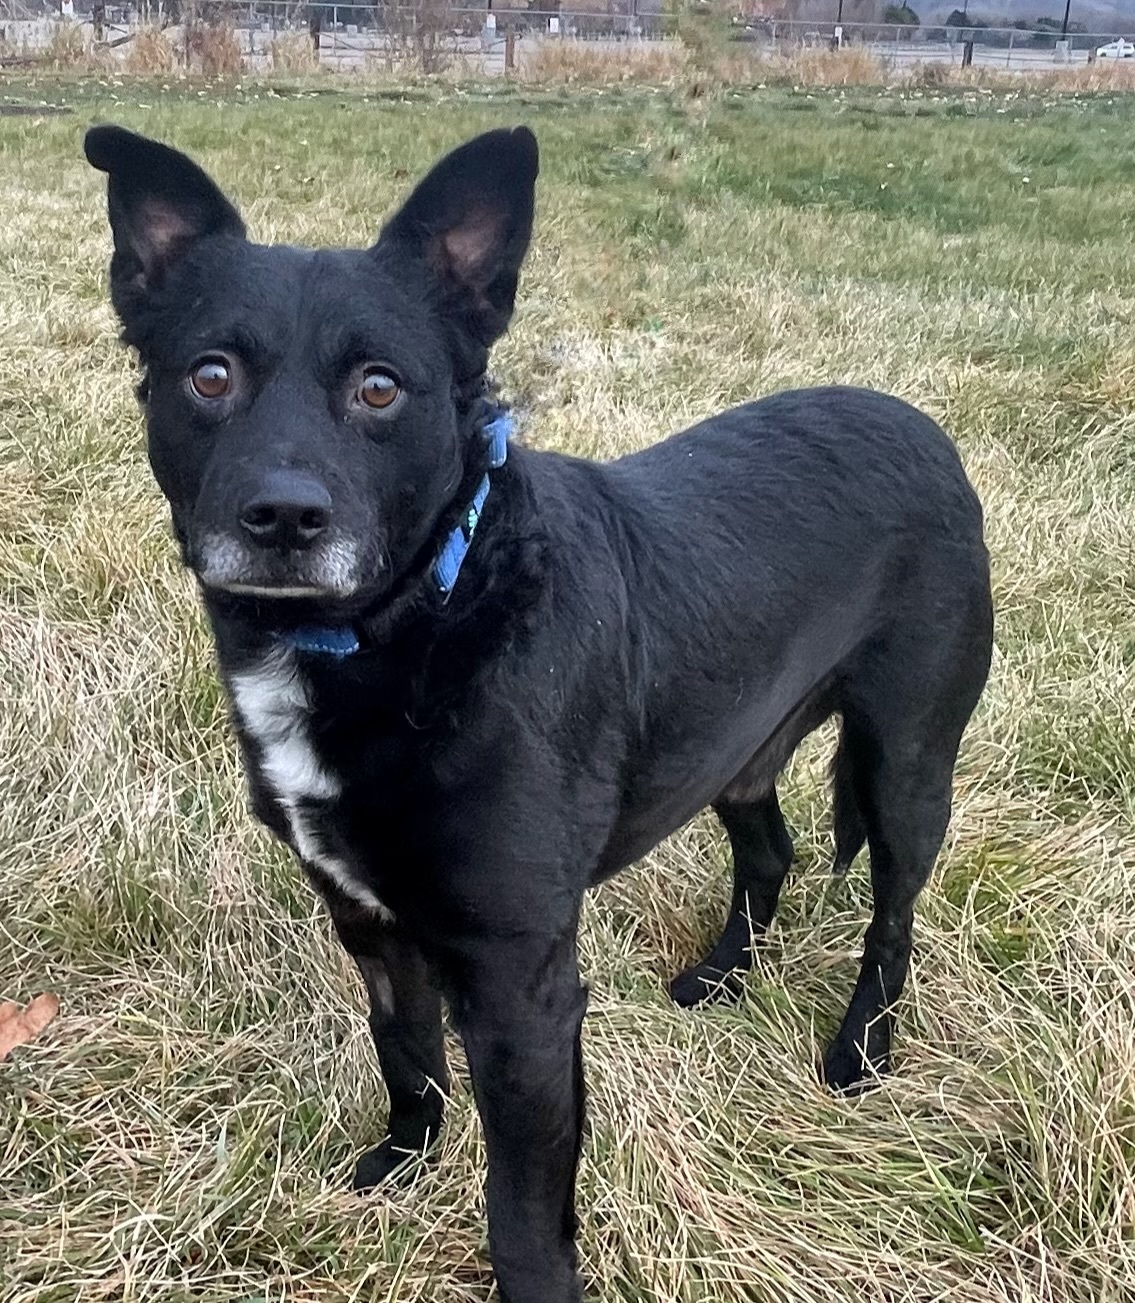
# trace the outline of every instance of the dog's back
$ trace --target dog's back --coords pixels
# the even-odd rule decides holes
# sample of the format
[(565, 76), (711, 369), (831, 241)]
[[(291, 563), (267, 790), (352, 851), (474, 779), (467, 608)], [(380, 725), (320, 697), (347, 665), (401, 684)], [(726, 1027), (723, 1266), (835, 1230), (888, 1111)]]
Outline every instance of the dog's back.
[[(801, 737), (834, 712), (854, 711), (855, 689), (883, 663), (890, 696), (932, 691), (939, 663), (963, 661), (965, 718), (985, 678), (990, 640), (989, 578), (980, 507), (951, 442), (931, 419), (897, 398), (859, 389), (825, 388), (782, 393), (720, 414), (639, 453), (603, 466), (532, 455), (520, 463), (534, 481), (534, 512), (553, 539), (554, 568), (574, 577), (558, 586), (561, 618), (545, 642), (583, 636), (607, 648), (608, 713), (580, 709), (578, 718), (606, 729), (612, 712), (626, 712), (620, 730), (631, 758), (620, 814), (601, 861), (599, 877), (628, 863), (724, 793), (762, 799)], [(557, 702), (570, 701), (574, 666), (564, 665)], [(579, 663), (578, 691), (594, 698), (592, 676)]]

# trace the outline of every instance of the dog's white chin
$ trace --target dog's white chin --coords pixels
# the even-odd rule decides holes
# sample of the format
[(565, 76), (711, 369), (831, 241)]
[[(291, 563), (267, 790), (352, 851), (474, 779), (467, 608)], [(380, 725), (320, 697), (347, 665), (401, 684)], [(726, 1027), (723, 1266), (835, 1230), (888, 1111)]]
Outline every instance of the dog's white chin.
[(217, 533), (204, 535), (194, 553), (194, 565), (201, 583), (208, 589), (244, 596), (273, 599), (346, 600), (358, 593), (360, 576), (356, 544), (349, 538), (333, 540), (308, 556), (288, 574), (286, 568), (279, 583), (255, 581), (267, 579), (270, 573), (239, 540)]
[(210, 583), (206, 580), (206, 586), (222, 591), (235, 594), (280, 599), (344, 599), (352, 594), (348, 591), (317, 586), (260, 585), (236, 582), (224, 582)]

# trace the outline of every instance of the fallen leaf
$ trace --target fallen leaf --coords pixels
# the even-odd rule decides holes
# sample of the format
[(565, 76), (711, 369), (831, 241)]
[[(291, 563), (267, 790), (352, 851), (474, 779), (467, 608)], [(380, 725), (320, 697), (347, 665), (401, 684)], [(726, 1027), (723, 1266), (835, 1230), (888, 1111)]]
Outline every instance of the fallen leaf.
[(21, 1010), (18, 1004), (8, 1001), (0, 1002), (0, 1063), (4, 1060), (14, 1048), (37, 1037), (55, 1017), (59, 1010), (59, 999), (52, 994), (41, 994), (33, 999), (26, 1009)]

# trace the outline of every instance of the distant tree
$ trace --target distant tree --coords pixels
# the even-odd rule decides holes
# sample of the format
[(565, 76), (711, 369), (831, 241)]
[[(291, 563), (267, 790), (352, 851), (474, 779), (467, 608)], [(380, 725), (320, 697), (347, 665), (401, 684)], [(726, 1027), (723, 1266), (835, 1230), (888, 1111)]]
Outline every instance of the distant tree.
[[(1029, 45), (1040, 48), (1049, 48), (1053, 37), (1060, 37), (1063, 26), (1062, 20), (1058, 18), (1040, 17), (1032, 20), (1015, 20), (1011, 25), (1013, 29), (1029, 34)], [(1068, 34), (1082, 34), (1087, 30), (1085, 24), (1080, 22), (1070, 21), (1067, 28)]]
[[(1049, 32), (1059, 34), (1063, 27), (1062, 19), (1050, 17), (1039, 17), (1031, 22), (1020, 22), (1013, 25), (1018, 27), (1036, 32)], [(1087, 30), (1084, 23), (1075, 21), (1069, 21), (1067, 29), (1070, 32), (1083, 32)]]
[(904, 1), (902, 5), (889, 4), (883, 9), (882, 23), (889, 25), (920, 26), (920, 16)]

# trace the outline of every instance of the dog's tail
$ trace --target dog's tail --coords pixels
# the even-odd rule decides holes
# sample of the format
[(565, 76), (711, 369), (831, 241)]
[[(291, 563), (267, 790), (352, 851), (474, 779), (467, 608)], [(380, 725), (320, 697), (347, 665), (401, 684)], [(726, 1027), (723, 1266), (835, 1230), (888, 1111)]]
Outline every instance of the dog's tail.
[(840, 739), (831, 767), (833, 794), (835, 853), (831, 873), (841, 876), (846, 874), (866, 839), (866, 830), (855, 786), (853, 769), (855, 763), (845, 726), (841, 730)]

